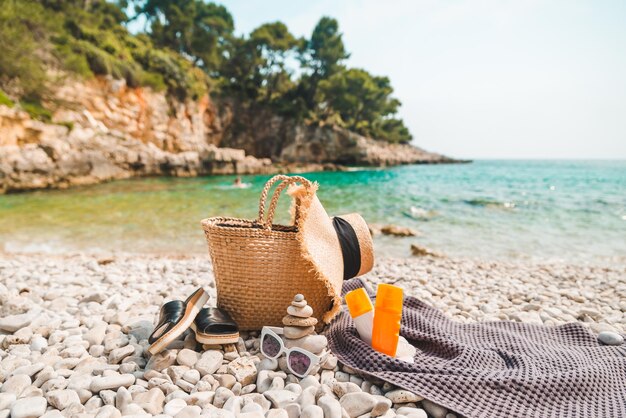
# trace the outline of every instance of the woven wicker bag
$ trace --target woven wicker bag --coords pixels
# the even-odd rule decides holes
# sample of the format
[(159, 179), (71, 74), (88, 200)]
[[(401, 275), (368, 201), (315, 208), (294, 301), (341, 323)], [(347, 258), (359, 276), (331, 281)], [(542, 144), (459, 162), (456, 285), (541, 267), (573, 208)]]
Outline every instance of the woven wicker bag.
[[(228, 312), (238, 324), (241, 330), (257, 330), (265, 326), (282, 326), (282, 317), (286, 314), (286, 309), (296, 293), (302, 293), (314, 311), (313, 315), (321, 322), (323, 318), (327, 321), (339, 310), (341, 284), (332, 285), (319, 274), (310, 258), (303, 249), (298, 234), (299, 229), (313, 200), (320, 204), (315, 195), (317, 185), (302, 177), (278, 175), (268, 180), (261, 194), (257, 220), (248, 220), (224, 217), (209, 218), (202, 221), (202, 226), (206, 236), (216, 281), (218, 306)], [(273, 217), (281, 193), (287, 186), (300, 182), (301, 192), (293, 196), (292, 207), (292, 226), (273, 225)], [(280, 181), (272, 196), (266, 219), (265, 214), (266, 200), (271, 187)]]

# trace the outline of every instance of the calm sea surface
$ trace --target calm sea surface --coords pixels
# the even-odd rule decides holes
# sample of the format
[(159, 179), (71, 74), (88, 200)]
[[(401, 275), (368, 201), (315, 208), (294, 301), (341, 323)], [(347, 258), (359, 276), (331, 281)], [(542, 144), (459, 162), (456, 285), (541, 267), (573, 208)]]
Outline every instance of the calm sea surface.
[[(307, 178), (320, 182), (319, 197), (331, 215), (359, 211), (369, 223), (390, 223), (411, 227), (421, 232), (421, 236), (410, 238), (377, 237), (375, 241), (378, 255), (408, 256), (410, 243), (415, 243), (455, 256), (507, 259), (513, 258), (560, 259), (572, 262), (626, 262), (626, 161), (477, 161), (469, 165), (407, 166), (381, 170), (362, 170), (306, 174)], [(43, 252), (58, 253), (80, 251), (182, 253), (204, 253), (206, 248), (199, 222), (204, 217), (219, 215), (256, 218), (258, 195), (268, 176), (244, 176), (243, 180), (251, 186), (246, 189), (232, 188), (233, 175), (191, 179), (155, 178), (122, 181), (63, 191), (48, 191), (0, 196), (0, 250), (7, 252)], [(279, 210), (281, 223), (287, 222), (288, 200), (286, 195)]]

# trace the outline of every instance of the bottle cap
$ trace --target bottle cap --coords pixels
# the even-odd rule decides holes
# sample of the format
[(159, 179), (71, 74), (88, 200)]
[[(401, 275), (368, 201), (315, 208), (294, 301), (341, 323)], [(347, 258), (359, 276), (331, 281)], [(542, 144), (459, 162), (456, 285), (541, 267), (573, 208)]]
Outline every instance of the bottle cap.
[(403, 300), (403, 291), (400, 287), (388, 284), (379, 284), (377, 289), (376, 302), (376, 309), (380, 308), (383, 309), (401, 312), (402, 308)]
[(350, 292), (345, 295), (345, 299), (349, 309), (351, 317), (355, 318), (359, 316), (372, 310), (373, 308), (371, 301), (364, 288), (359, 288)]

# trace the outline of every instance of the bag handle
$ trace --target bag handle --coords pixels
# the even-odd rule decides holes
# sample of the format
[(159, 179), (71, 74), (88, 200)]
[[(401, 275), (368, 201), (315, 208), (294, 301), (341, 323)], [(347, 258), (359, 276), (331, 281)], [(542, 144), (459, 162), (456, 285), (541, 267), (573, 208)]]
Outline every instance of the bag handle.
[[(312, 184), (310, 181), (303, 177), (299, 176), (276, 175), (266, 182), (260, 197), (259, 206), (259, 211), (257, 223), (268, 229), (271, 229), (276, 208), (281, 193), (289, 184), (302, 183), (306, 188), (310, 188)], [(281, 182), (274, 192), (270, 201), (269, 211), (268, 209), (267, 219), (265, 219), (265, 209), (267, 198), (269, 191), (274, 184), (280, 181)]]

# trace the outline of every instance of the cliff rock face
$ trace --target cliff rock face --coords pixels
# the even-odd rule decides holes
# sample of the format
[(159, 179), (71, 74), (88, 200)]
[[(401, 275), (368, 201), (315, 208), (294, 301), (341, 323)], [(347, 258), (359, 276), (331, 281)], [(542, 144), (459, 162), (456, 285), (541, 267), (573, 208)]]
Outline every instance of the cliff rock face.
[(427, 152), (419, 148), (405, 144), (391, 144), (362, 136), (342, 128), (334, 126), (311, 127), (307, 126), (294, 126), (292, 137), (293, 141), (283, 148), (280, 154), (280, 160), (294, 162), (301, 162), (305, 161), (321, 163), (330, 162), (349, 165), (381, 166), (419, 163), (423, 164), (450, 162), (454, 161), (441, 155)]
[(52, 119), (61, 124), (45, 123), (30, 119), (28, 114), (15, 108), (0, 106), (0, 192), (90, 184), (115, 179), (151, 175), (194, 176), (207, 174), (254, 173), (269, 173), (275, 170), (270, 160), (246, 156), (244, 150), (216, 147), (222, 132), (221, 123), (210, 100), (206, 98), (198, 102), (168, 103), (165, 95), (145, 89), (130, 89), (122, 82), (100, 79), (85, 83), (69, 82), (55, 92), (55, 101), (60, 104)]
[(256, 156), (289, 163), (301, 163), (336, 164), (370, 166), (381, 166), (407, 164), (451, 163), (456, 161), (442, 155), (429, 152), (408, 144), (393, 144), (368, 138), (336, 126), (299, 123), (293, 120), (279, 117), (261, 109), (244, 109), (231, 101), (219, 103), (220, 115), (224, 130), (219, 142), (222, 146), (226, 146), (243, 149), (248, 153)]
[(214, 174), (247, 174), (336, 169), (335, 164), (376, 165), (453, 162), (444, 156), (430, 153), (409, 145), (393, 145), (361, 136), (338, 127), (310, 125), (279, 117), (266, 111), (244, 109), (231, 102), (225, 101), (216, 105), (208, 96), (196, 102), (168, 101), (167, 95), (144, 88), (128, 88), (123, 81), (100, 78), (83, 82), (69, 81), (55, 90), (53, 124), (32, 120), (28, 114), (18, 109), (0, 105), (0, 192), (46, 188), (59, 188), (138, 176), (160, 175), (191, 176)]

